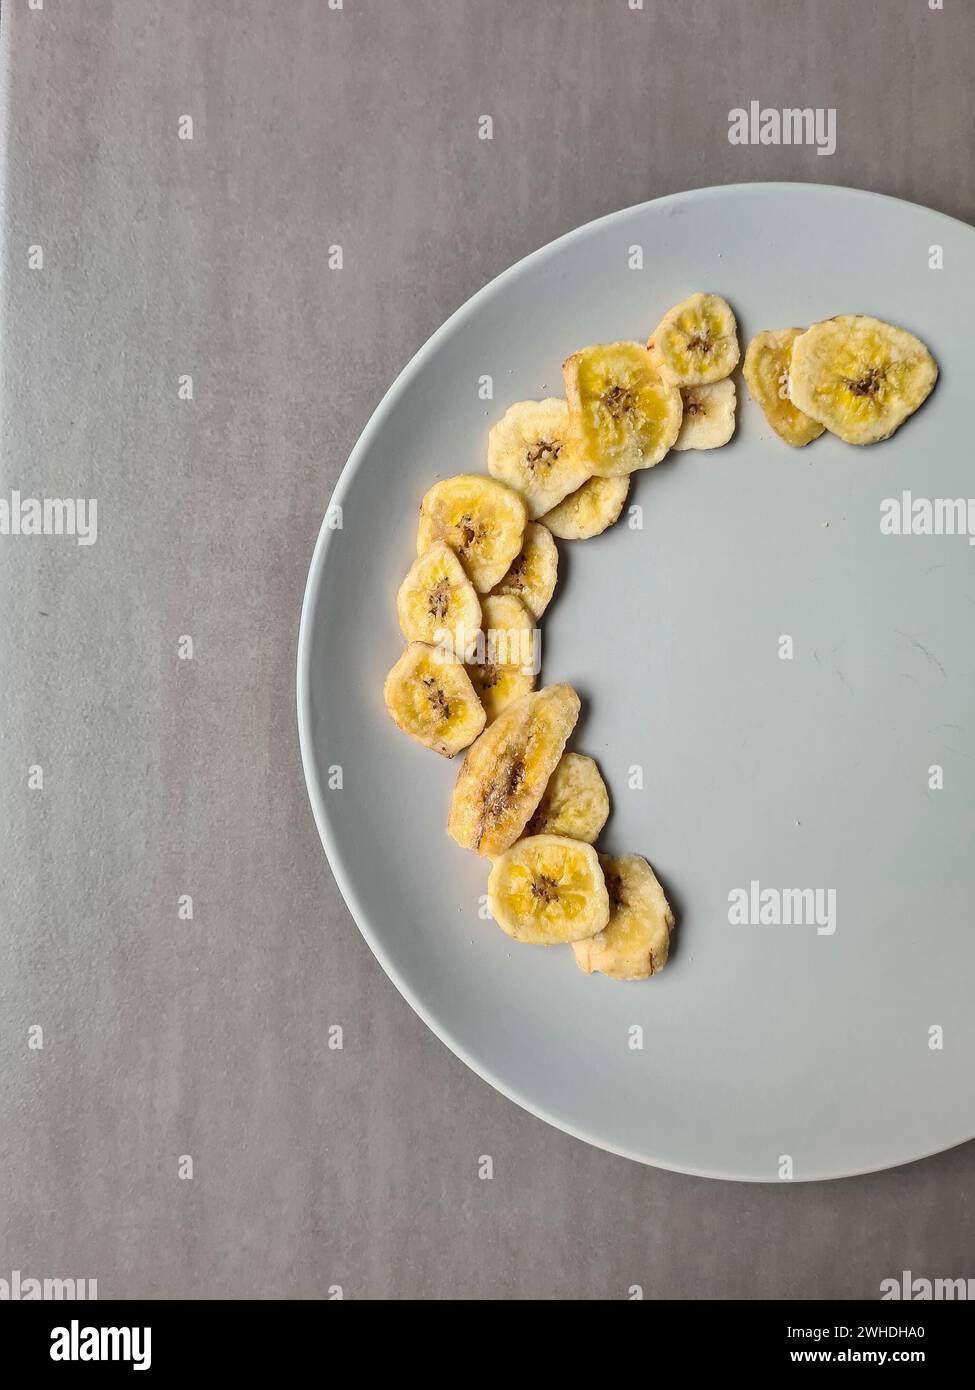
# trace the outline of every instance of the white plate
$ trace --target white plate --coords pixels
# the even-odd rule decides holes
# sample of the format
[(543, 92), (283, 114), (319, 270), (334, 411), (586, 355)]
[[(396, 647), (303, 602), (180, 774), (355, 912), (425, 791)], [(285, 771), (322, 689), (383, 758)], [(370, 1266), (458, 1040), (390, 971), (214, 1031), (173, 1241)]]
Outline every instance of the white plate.
[[(919, 207), (867, 193), (813, 185), (752, 185), (694, 191), (620, 212), (572, 232), (501, 275), (460, 309), (410, 362), (371, 418), (335, 489), (343, 528), (323, 527), (308, 577), (297, 657), (301, 751), (315, 818), (338, 884), (361, 931), (393, 982), (439, 1037), (486, 1080), (535, 1114), (597, 1146), (659, 1166), (732, 1179), (775, 1180), (823, 1178), (881, 1169), (957, 1144), (975, 1135), (973, 1061), (975, 724), (973, 702), (975, 551), (963, 536), (882, 536), (879, 505), (887, 496), (968, 497), (971, 488), (975, 302), (975, 234), (970, 227)], [(484, 468), (487, 429), (513, 401), (561, 393), (560, 362), (586, 342), (646, 337), (666, 308), (698, 288), (726, 294), (738, 313), (743, 345), (754, 332), (852, 312), (875, 314), (918, 332), (943, 368), (934, 397), (890, 442), (858, 451), (828, 436), (798, 452), (778, 441), (739, 385), (739, 433), (721, 452), (672, 454), (659, 468), (636, 475), (629, 502), (643, 508), (643, 529), (621, 523), (597, 540), (562, 544), (559, 594), (543, 621), (543, 681), (570, 681), (585, 700), (574, 746), (599, 760), (615, 806), (602, 844), (650, 858), (680, 915), (672, 963), (653, 981), (626, 985), (578, 972), (570, 950), (517, 946), (478, 913), (489, 866), (448, 839), (444, 821), (457, 766), (415, 745), (395, 728), (383, 708), (382, 680), (403, 646), (393, 609), (397, 586), (413, 558), (418, 500), (436, 478)], [(835, 890), (837, 927), (729, 925), (729, 893), (756, 881), (763, 887)], [(944, 789), (929, 789), (929, 767), (944, 767)], [(793, 660), (779, 659), (783, 634), (794, 640)], [(493, 401), (478, 398), (483, 377), (493, 378)], [(644, 789), (630, 789), (630, 768), (640, 765)], [(632, 247), (642, 247), (643, 270), (629, 268)]]

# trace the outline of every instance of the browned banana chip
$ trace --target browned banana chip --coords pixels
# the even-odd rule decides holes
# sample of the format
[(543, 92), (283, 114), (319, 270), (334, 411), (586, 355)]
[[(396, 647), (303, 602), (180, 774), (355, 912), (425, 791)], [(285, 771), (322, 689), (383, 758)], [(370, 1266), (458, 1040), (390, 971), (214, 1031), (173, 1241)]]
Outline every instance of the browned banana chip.
[(805, 330), (797, 327), (781, 330), (767, 330), (756, 335), (749, 344), (743, 366), (743, 373), (751, 398), (760, 405), (770, 426), (786, 443), (795, 448), (803, 447), (823, 434), (825, 427), (802, 412), (790, 401), (788, 383), (794, 342)]
[(486, 856), (500, 855), (519, 837), (537, 807), (579, 715), (580, 700), (572, 688), (561, 683), (527, 695), (506, 708), (470, 748), (458, 775), (448, 817), (448, 833), (461, 845)]

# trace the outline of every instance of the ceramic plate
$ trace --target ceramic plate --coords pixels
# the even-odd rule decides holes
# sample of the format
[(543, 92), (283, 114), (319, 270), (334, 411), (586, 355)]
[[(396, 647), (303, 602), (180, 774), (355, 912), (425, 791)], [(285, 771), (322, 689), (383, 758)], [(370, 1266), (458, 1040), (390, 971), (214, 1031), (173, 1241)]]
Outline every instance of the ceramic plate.
[[(473, 297), (424, 346), (380, 403), (344, 469), (318, 542), (305, 595), (298, 651), (299, 724), (305, 772), (320, 836), (352, 916), (394, 984), (442, 1040), (488, 1082), (535, 1114), (590, 1143), (646, 1163), (733, 1180), (809, 1180), (875, 1170), (936, 1152), (975, 1135), (972, 986), (975, 979), (975, 642), (975, 551), (966, 534), (885, 534), (881, 521), (904, 511), (923, 529), (926, 500), (968, 499), (973, 465), (975, 231), (934, 211), (863, 192), (813, 185), (755, 185), (698, 190), (628, 209), (576, 230), (520, 262)], [(419, 498), (437, 478), (485, 469), (487, 429), (515, 401), (562, 393), (560, 362), (586, 343), (647, 336), (665, 310), (696, 289), (716, 290), (735, 306), (743, 345), (755, 332), (850, 313), (876, 314), (920, 334), (942, 366), (936, 393), (890, 442), (859, 450), (828, 436), (796, 452), (775, 437), (739, 382), (738, 432), (721, 451), (677, 454), (635, 477), (622, 522), (596, 540), (560, 544), (560, 585), (543, 623), (542, 681), (572, 683), (585, 706), (572, 745), (599, 760), (614, 807), (600, 846), (650, 858), (679, 916), (671, 964), (651, 982), (623, 984), (579, 972), (569, 949), (517, 946), (481, 913), (489, 865), (447, 838), (444, 819), (458, 766), (412, 744), (385, 714), (381, 685), (402, 647), (394, 594), (413, 557)], [(785, 914), (788, 890), (805, 890), (801, 924), (728, 920)]]

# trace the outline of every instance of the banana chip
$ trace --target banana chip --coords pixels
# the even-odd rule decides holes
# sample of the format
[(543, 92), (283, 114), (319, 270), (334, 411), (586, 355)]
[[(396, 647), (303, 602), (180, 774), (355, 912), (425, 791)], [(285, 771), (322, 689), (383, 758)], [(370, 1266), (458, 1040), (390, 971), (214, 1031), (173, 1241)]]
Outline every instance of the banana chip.
[(457, 843), (488, 857), (502, 854), (517, 840), (537, 807), (578, 718), (581, 703), (572, 688), (561, 683), (527, 695), (505, 708), (468, 751), (456, 781), (448, 817), (448, 832)]
[(512, 595), (485, 597), (481, 605), (483, 626), (474, 649), (467, 654), (467, 669), (471, 682), (483, 705), (487, 724), (491, 724), (506, 707), (534, 689), (536, 677), (535, 643), (536, 635), (533, 618), (522, 601)]
[(815, 324), (794, 340), (788, 383), (791, 403), (849, 444), (864, 445), (886, 440), (923, 404), (936, 383), (939, 369), (928, 349), (918, 338), (903, 329), (867, 316), (846, 315)]
[(648, 344), (651, 357), (663, 380), (681, 387), (713, 383), (728, 377), (737, 364), (740, 354), (735, 316), (727, 302), (717, 295), (696, 293), (669, 311), (657, 326)]
[(447, 659), (438, 648), (418, 642), (410, 644), (388, 674), (384, 688), (384, 699), (390, 715), (401, 729), (421, 744), (450, 758), (472, 743), (485, 727), (485, 713), (465, 669), (459, 662)]
[(629, 981), (646, 979), (662, 970), (668, 959), (670, 934), (674, 924), (674, 916), (661, 887), (647, 861), (637, 854), (618, 857), (599, 856), (609, 896), (610, 914), (608, 924), (600, 933), (573, 946), (577, 964), (586, 973), (599, 972), (613, 979)]
[(505, 575), (492, 590), (493, 595), (510, 595), (520, 598), (536, 619), (540, 618), (550, 602), (556, 586), (558, 567), (558, 551), (551, 532), (546, 526), (538, 522), (530, 522), (526, 525), (523, 547)]
[(825, 427), (799, 410), (789, 398), (789, 377), (794, 343), (806, 330), (799, 328), (762, 331), (752, 339), (745, 354), (743, 373), (751, 398), (760, 405), (770, 426), (790, 447), (803, 447), (822, 435)]
[(564, 399), (520, 402), (512, 406), (490, 432), (488, 446), (488, 467), (491, 474), (518, 492), (525, 500), (530, 519), (539, 517), (577, 488), (590, 476), (591, 470), (581, 459), (570, 421), (569, 407)]
[(437, 541), (444, 541), (458, 556), (475, 589), (480, 593), (488, 593), (503, 576), (521, 549), (527, 517), (525, 502), (517, 493), (492, 478), (481, 475), (461, 475), (440, 481), (428, 490), (421, 502), (416, 551), (420, 556)]
[(397, 596), (397, 612), (401, 629), (407, 640), (438, 644), (447, 633), (454, 649), (462, 651), (467, 636), (476, 632), (481, 626), (481, 607), (478, 597), (457, 556), (444, 542), (436, 542), (415, 561), (402, 584)]
[(608, 818), (610, 806), (607, 788), (596, 763), (592, 758), (575, 752), (568, 752), (563, 755), (550, 780), (540, 803), (526, 828), (526, 835), (558, 835), (594, 844)]
[(566, 540), (594, 538), (618, 520), (629, 490), (630, 481), (628, 476), (620, 477), (593, 477), (543, 517), (543, 522), (556, 537)]
[(736, 388), (732, 379), (728, 378), (715, 383), (681, 388), (684, 413), (680, 432), (674, 446), (675, 450), (709, 450), (723, 446), (733, 437), (736, 424)]
[(580, 450), (590, 472), (600, 477), (621, 477), (659, 463), (677, 439), (682, 417), (682, 401), (677, 388), (664, 383), (653, 366), (647, 348), (633, 341), (586, 347), (567, 359), (563, 367), (569, 409), (578, 434)]
[(591, 846), (568, 838), (552, 835), (538, 835), (520, 841), (493, 864), (488, 883), (488, 905), (493, 917), (508, 935), (523, 943), (549, 945), (577, 942), (603, 929), (609, 920), (609, 901), (600, 862)]

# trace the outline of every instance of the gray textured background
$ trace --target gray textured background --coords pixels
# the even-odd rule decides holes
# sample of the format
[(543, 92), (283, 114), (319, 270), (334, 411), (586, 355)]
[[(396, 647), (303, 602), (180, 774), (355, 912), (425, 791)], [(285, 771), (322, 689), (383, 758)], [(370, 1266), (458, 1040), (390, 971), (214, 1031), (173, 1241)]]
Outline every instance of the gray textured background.
[[(975, 221), (975, 7), (953, 0), (773, 0), (567, 0), (346, 0), (340, 12), (321, 0), (43, 0), (5, 0), (0, 27), (4, 68), (1, 492), (98, 497), (99, 543), (0, 537), (2, 712), (0, 741), (0, 1273), (97, 1277), (101, 1296), (319, 1296), (338, 1283), (349, 1297), (621, 1297), (636, 1282), (651, 1296), (877, 1296), (880, 1280), (907, 1268), (930, 1277), (971, 1276), (973, 1145), (898, 1171), (826, 1185), (742, 1187), (644, 1169), (561, 1135), (492, 1092), (428, 1033), (374, 963), (337, 893), (319, 845), (302, 783), (293, 713), (294, 649), (306, 566), (331, 488), (364, 422), (399, 368), (456, 306), (509, 263), (573, 226), (619, 207), (692, 186), (763, 179), (825, 180), (896, 194)], [(729, 146), (726, 113), (751, 101), (838, 108), (838, 152)], [(325, 270), (329, 244), (343, 244), (344, 271)], [(476, 140), (478, 115), (494, 116), (494, 142)], [(194, 921), (176, 919), (181, 893), (194, 895)], [(477, 1180), (480, 1153), (494, 1156), (494, 1181)], [(27, 269), (28, 245), (44, 246), (44, 271)], [(177, 400), (180, 374), (193, 374), (195, 400)], [(194, 1156), (194, 1180), (177, 1179), (178, 1155)], [(44, 766), (44, 791), (26, 789), (31, 764)], [(327, 1049), (328, 1025), (343, 1025), (344, 1050)], [(194, 117), (193, 142), (176, 139), (180, 115)], [(182, 633), (194, 638), (195, 660), (176, 660)], [(44, 1026), (44, 1050), (27, 1049), (32, 1024)]]

